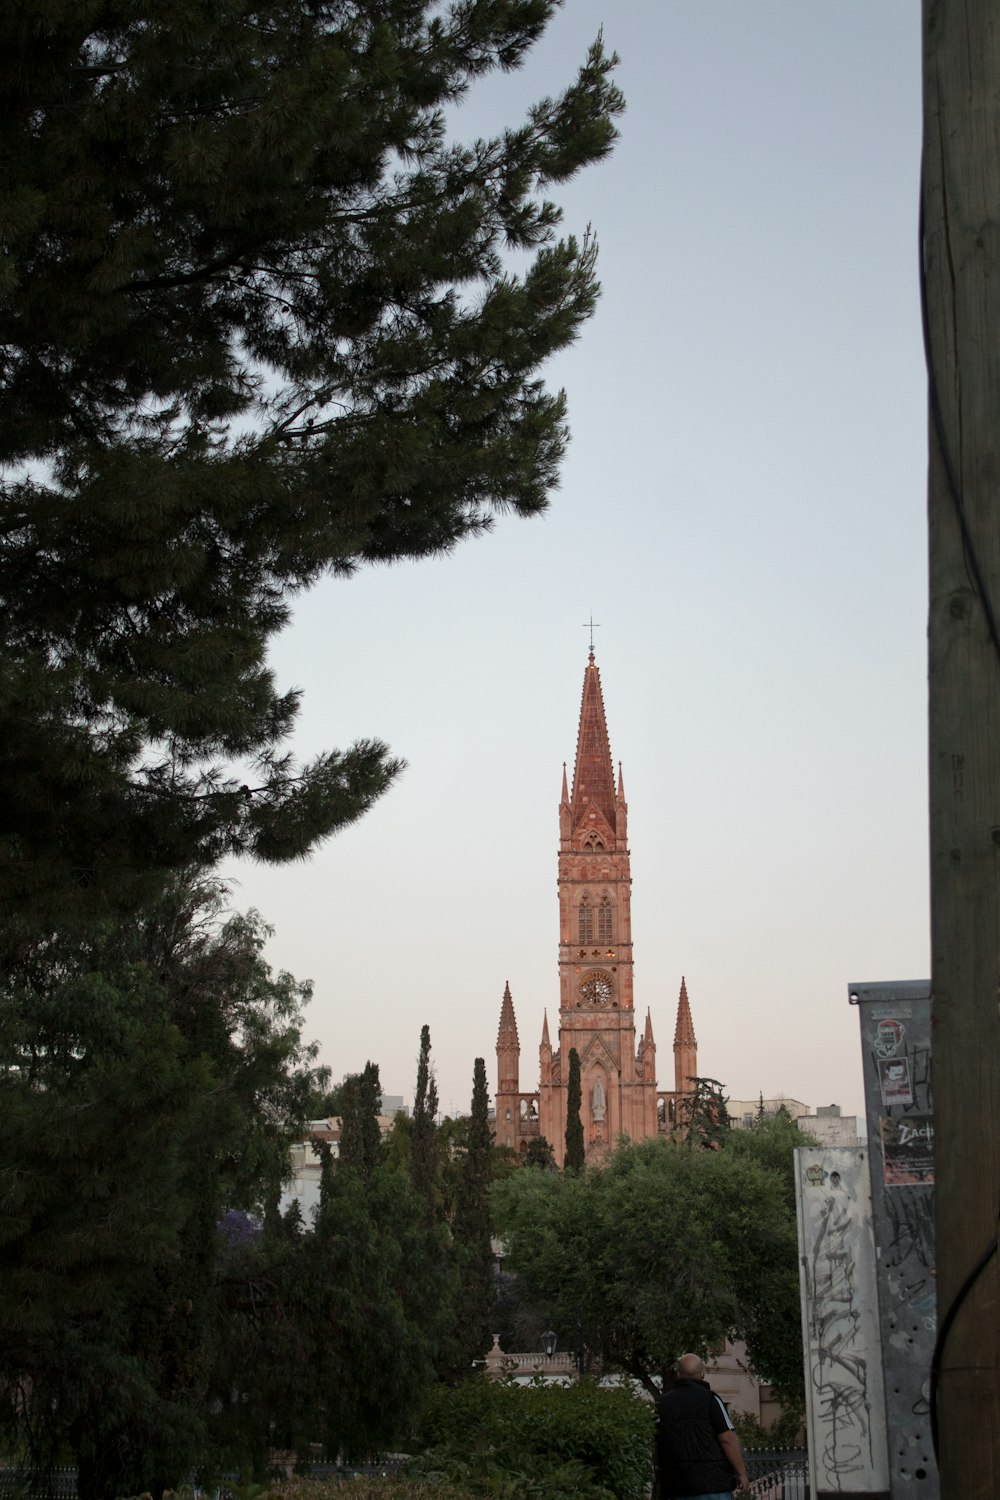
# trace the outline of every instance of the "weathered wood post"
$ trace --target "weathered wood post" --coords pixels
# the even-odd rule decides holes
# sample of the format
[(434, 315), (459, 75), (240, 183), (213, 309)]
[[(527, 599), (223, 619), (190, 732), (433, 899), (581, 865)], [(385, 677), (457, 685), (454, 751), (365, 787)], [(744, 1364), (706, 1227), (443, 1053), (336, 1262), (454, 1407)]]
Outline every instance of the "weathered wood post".
[(1000, 696), (1000, 219), (1000, 6), (993, 0), (924, 0), (924, 105), (923, 260), (929, 357), (929, 551), (930, 811), (933, 1055), (939, 1325), (958, 1307), (941, 1359), (938, 1403), (941, 1494), (971, 1500), (994, 1500), (1000, 1493), (999, 1258), (984, 1259), (997, 1236), (1000, 1195)]

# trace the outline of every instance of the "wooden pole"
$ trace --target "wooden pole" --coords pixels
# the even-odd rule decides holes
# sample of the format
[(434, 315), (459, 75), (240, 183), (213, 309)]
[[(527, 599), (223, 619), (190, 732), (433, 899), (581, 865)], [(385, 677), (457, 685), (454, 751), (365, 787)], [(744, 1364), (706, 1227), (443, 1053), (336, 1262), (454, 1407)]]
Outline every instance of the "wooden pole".
[(929, 369), (929, 534), (930, 838), (938, 1324), (955, 1315), (940, 1357), (937, 1412), (942, 1497), (994, 1500), (1000, 1495), (1000, 1263), (988, 1248), (996, 1243), (1000, 1202), (1000, 1010), (1000, 563), (1000, 6), (995, 0), (923, 0), (924, 104), (923, 258)]

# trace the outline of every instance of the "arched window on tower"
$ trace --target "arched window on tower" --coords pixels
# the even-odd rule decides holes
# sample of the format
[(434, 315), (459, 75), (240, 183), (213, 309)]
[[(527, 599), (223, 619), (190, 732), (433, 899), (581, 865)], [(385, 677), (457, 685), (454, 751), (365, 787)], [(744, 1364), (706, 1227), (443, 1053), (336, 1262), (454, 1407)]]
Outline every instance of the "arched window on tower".
[(613, 909), (610, 897), (606, 893), (601, 899), (598, 909), (598, 942), (603, 945), (613, 944)]
[(594, 942), (594, 914), (589, 895), (585, 894), (581, 899), (579, 910), (579, 941), (582, 945)]

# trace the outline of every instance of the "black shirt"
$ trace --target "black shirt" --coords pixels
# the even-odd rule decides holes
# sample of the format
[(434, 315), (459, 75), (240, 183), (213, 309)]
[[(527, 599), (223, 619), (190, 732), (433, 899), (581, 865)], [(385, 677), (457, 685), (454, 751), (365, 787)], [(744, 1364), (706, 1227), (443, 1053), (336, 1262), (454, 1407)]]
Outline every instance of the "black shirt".
[(706, 1381), (680, 1377), (673, 1388), (657, 1400), (657, 1451), (662, 1495), (669, 1498), (702, 1495), (732, 1490), (736, 1476), (718, 1441), (718, 1433), (732, 1430), (732, 1425), (722, 1400), (714, 1394)]

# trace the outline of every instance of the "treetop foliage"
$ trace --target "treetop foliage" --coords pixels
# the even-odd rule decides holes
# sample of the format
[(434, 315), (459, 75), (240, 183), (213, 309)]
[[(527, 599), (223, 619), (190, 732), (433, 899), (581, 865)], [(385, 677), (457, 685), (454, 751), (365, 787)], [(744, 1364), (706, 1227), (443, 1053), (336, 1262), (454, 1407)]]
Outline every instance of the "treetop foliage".
[[(666, 1138), (622, 1145), (604, 1162), (583, 1174), (516, 1172), (494, 1189), (495, 1226), (508, 1245), (508, 1262), (522, 1296), (544, 1308), (565, 1347), (581, 1322), (586, 1345), (608, 1366), (627, 1372), (652, 1391), (686, 1349), (707, 1355), (729, 1338), (746, 1340), (752, 1367), (790, 1402), (801, 1401), (802, 1374), (795, 1213), (788, 1200), (786, 1177), (792, 1174), (791, 1145), (784, 1134), (775, 1140), (767, 1127), (751, 1132), (734, 1132), (717, 1150), (691, 1150)], [(733, 1147), (736, 1137), (754, 1136), (752, 1145)], [(787, 1169), (777, 1167), (781, 1154), (788, 1153)]]
[[(505, 510), (528, 516), (544, 508), (567, 439), (564, 400), (539, 383), (538, 366), (574, 338), (597, 298), (594, 241), (556, 238), (560, 213), (549, 191), (610, 150), (622, 101), (599, 38), (569, 86), (492, 139), (454, 139), (451, 112), (479, 76), (519, 65), (559, 0), (163, 0), (51, 0), (42, 8), (4, 1), (0, 92), (6, 129), (0, 184), (0, 593), (6, 634), (0, 696), (3, 901), (66, 913), (67, 892), (87, 910), (136, 903), (145, 873), (245, 851), (265, 860), (291, 859), (363, 812), (400, 768), (377, 739), (296, 767), (281, 748), (296, 715), (297, 693), (279, 691), (266, 664), (267, 639), (287, 621), (290, 597), (324, 573), (445, 551)], [(524, 252), (523, 270), (508, 267), (508, 251)]]

